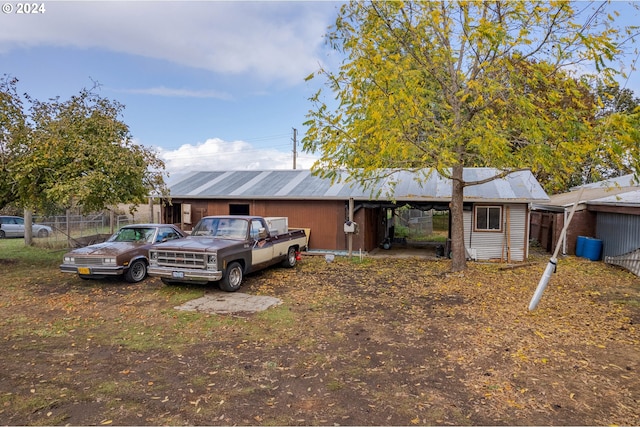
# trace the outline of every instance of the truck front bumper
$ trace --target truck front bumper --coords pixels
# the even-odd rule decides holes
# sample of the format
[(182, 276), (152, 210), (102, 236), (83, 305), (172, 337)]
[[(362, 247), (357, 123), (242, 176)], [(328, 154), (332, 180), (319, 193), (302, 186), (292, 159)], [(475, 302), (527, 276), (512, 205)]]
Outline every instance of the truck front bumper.
[(148, 275), (154, 277), (158, 277), (170, 280), (173, 280), (181, 282), (200, 282), (219, 281), (222, 277), (222, 272), (214, 270), (190, 269), (178, 269), (169, 267), (149, 266), (148, 269)]

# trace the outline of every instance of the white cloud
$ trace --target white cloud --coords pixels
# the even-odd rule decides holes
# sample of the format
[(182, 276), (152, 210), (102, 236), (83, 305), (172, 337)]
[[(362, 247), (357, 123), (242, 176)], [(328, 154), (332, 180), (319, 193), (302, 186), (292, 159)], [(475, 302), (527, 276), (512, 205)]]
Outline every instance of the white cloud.
[[(158, 149), (158, 155), (165, 163), (167, 172), (171, 175), (179, 173), (195, 171), (242, 170), (260, 170), (293, 169), (293, 153), (270, 149), (263, 149), (257, 148), (246, 142), (242, 141), (227, 142), (217, 138), (212, 138), (196, 145), (186, 144), (175, 150)], [(315, 159), (306, 154), (297, 158), (296, 169), (310, 169)]]
[(245, 74), (267, 81), (281, 81), (291, 84), (300, 83), (302, 78), (318, 68), (320, 50), (324, 44), (323, 35), (334, 16), (337, 2), (284, 2), (154, 1), (47, 2), (46, 14), (30, 16), (0, 15), (0, 52), (32, 46), (57, 46), (83, 48), (100, 48), (117, 52), (153, 58), (224, 74)]
[(199, 90), (179, 89), (169, 88), (162, 86), (155, 87), (140, 89), (127, 89), (129, 90), (111, 89), (112, 91), (120, 92), (168, 97), (195, 98), (205, 98), (227, 100), (232, 98), (231, 94), (207, 90)]

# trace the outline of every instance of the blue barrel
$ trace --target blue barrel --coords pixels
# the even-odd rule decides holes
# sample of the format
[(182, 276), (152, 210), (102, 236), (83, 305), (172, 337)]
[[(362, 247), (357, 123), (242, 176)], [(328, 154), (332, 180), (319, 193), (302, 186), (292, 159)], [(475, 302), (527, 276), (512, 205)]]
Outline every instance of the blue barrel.
[(577, 237), (575, 255), (578, 257), (583, 257), (584, 253), (584, 244), (588, 237), (583, 236), (579, 236)]
[(600, 260), (601, 256), (602, 248), (602, 240), (593, 238), (587, 238), (584, 243), (584, 247), (583, 256), (584, 257), (592, 261), (596, 261)]

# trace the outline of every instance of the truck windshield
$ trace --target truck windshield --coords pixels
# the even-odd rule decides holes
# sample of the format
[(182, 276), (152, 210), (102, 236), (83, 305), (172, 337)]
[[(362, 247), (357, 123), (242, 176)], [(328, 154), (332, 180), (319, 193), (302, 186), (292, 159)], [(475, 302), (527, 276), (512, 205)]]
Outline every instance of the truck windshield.
[(191, 236), (212, 236), (222, 238), (236, 239), (243, 240), (247, 238), (247, 231), (248, 223), (245, 219), (223, 218), (203, 218), (194, 229)]

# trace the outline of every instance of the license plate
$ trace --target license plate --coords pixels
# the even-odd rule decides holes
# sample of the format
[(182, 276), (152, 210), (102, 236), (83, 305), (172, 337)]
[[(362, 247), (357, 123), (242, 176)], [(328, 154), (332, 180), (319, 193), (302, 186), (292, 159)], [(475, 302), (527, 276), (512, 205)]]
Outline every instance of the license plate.
[(89, 275), (90, 273), (90, 268), (86, 267), (78, 267), (78, 273), (84, 275)]
[(172, 272), (172, 277), (175, 278), (184, 278), (184, 272), (183, 272), (176, 271)]

